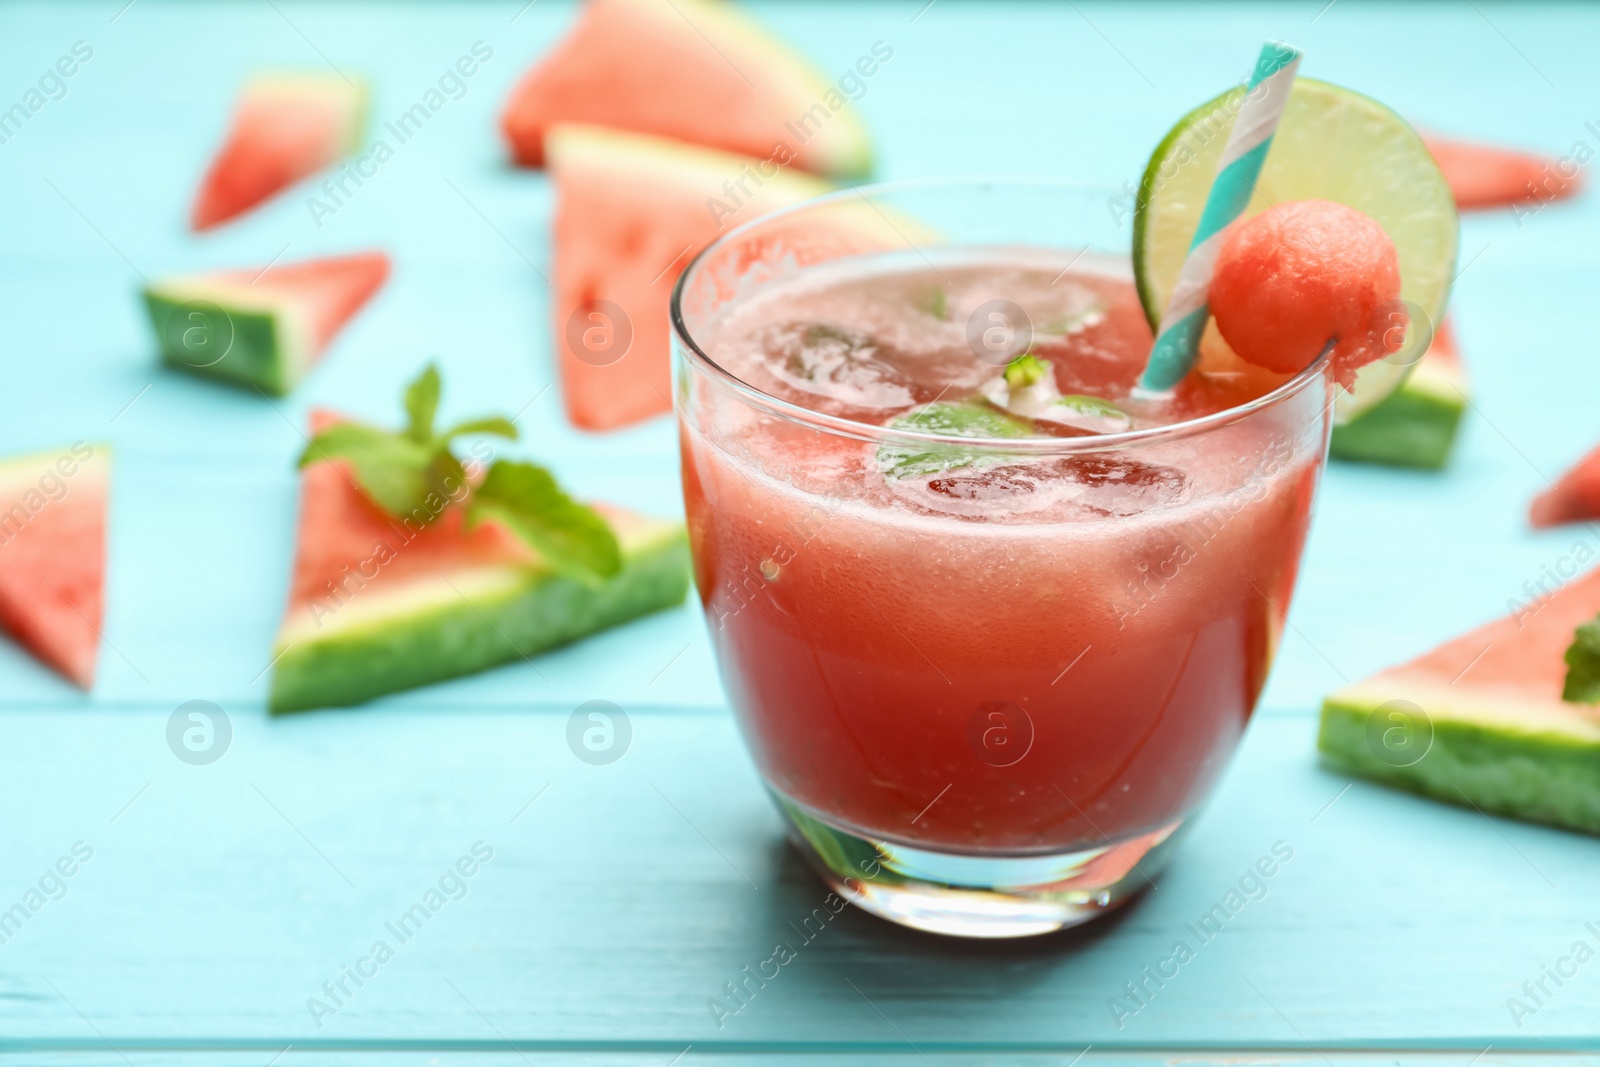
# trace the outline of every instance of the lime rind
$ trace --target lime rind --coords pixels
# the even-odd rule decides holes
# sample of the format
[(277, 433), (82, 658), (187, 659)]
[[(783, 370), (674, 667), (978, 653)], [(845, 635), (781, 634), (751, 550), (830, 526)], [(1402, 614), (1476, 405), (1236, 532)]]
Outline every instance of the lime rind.
[[(1418, 307), (1431, 327), (1441, 321), (1454, 274), (1459, 228), (1454, 200), (1447, 184), (1417, 132), (1393, 110), (1359, 93), (1315, 79), (1301, 78), (1295, 84), (1244, 218), (1286, 201), (1323, 198), (1357, 208), (1378, 221), (1394, 243), (1400, 260), (1403, 299)], [(1137, 291), (1152, 326), (1157, 327), (1190, 244), (1245, 89), (1240, 85), (1197, 107), (1181, 118), (1157, 146), (1142, 177), (1135, 203), (1133, 255)], [(1378, 404), (1405, 380), (1411, 365), (1381, 360), (1360, 370), (1353, 389), (1338, 396), (1335, 418), (1342, 423)]]

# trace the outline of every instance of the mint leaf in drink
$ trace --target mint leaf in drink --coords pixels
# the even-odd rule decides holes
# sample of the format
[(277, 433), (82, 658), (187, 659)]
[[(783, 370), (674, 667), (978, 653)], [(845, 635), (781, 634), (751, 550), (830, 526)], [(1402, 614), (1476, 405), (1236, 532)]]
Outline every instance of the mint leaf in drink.
[(496, 460), (466, 506), (466, 522), (469, 530), (485, 520), (494, 520), (507, 527), (533, 548), (559, 573), (593, 586), (621, 572), (621, 550), (609, 525), (596, 511), (567, 497), (548, 470), (527, 462)]
[(1026, 422), (980, 403), (968, 401), (930, 403), (901, 416), (889, 423), (892, 428), (949, 436), (978, 439), (1030, 437)]
[(997, 407), (1014, 415), (1096, 433), (1120, 432), (1129, 429), (1132, 423), (1131, 417), (1115, 404), (1102, 398), (1081, 394), (1061, 394), (1055, 381), (1053, 364), (1030, 353), (1012, 359), (1000, 376), (985, 382), (980, 388), (982, 395)]
[(1067, 425), (1097, 433), (1114, 433), (1128, 430), (1132, 423), (1131, 417), (1115, 404), (1101, 398), (1080, 394), (1067, 394), (1057, 398), (1038, 418)]
[(1044, 381), (1054, 382), (1052, 366), (1028, 352), (1012, 360), (1004, 370), (1003, 375), (1006, 385), (1013, 391), (1033, 386)]
[[(961, 401), (930, 403), (890, 421), (889, 428), (973, 439), (1014, 439), (1032, 436), (1029, 422), (983, 403)], [(926, 476), (958, 468), (975, 466), (982, 467), (1004, 461), (1004, 455), (971, 452), (952, 446), (883, 445), (877, 450), (876, 459), (880, 470), (891, 479)]]
[(937, 320), (949, 320), (948, 299), (945, 290), (941, 287), (932, 287), (922, 292), (914, 301), (918, 308)]
[(1575, 630), (1573, 642), (1566, 652), (1564, 658), (1568, 666), (1562, 697), (1565, 701), (1586, 704), (1600, 703), (1600, 616), (1579, 626)]

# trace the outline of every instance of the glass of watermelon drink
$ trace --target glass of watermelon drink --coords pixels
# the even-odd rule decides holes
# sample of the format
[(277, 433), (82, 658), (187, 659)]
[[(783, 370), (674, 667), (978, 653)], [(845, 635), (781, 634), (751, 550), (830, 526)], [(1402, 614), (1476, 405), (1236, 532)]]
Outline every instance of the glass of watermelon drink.
[(723, 235), (681, 275), (672, 303), (684, 490), (697, 579), (724, 683), (745, 738), (798, 846), (839, 893), (875, 914), (920, 929), (982, 938), (1038, 934), (1089, 920), (1144, 889), (1226, 767), (1264, 685), (1289, 603), (1330, 429), (1331, 378), (1324, 358), (1292, 378), (1206, 363), (1165, 400), (1135, 397), (1133, 386), (1152, 343), (1109, 190), (1049, 182), (934, 182), (861, 187), (761, 217)]

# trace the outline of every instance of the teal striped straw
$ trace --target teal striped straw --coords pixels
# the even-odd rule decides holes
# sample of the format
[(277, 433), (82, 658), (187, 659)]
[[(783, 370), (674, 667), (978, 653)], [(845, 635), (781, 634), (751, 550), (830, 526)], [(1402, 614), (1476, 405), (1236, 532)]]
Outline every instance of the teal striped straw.
[(1199, 343), (1209, 317), (1208, 292), (1223, 231), (1246, 210), (1287, 102), (1302, 52), (1280, 41), (1265, 42), (1248, 82), (1244, 100), (1234, 122), (1213, 183), (1138, 387), (1150, 395), (1170, 391), (1196, 363)]

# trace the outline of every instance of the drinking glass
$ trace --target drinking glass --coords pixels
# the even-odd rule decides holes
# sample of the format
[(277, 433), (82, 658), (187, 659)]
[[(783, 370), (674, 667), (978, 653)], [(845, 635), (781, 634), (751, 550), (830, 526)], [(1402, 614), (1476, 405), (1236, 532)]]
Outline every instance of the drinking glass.
[[(683, 272), (671, 299), (683, 480), (697, 583), (726, 691), (750, 752), (800, 851), (837, 892), (868, 911), (904, 925), (956, 936), (1005, 937), (1048, 932), (1104, 914), (1149, 886), (1232, 757), (1263, 688), (1282, 632), (1327, 447), (1333, 389), (1326, 359), (1253, 399), (1165, 424), (1087, 436), (986, 440), (859, 422), (742, 379), (716, 360), (710, 339), (730, 314), (780, 287), (880, 268), (942, 274), (1010, 265), (1112, 276), (1131, 295), (1130, 206), (1119, 191), (1056, 181), (896, 182), (847, 190), (752, 220), (718, 238)], [(993, 297), (974, 307), (932, 307), (996, 374), (1046, 327), (1007, 297), (999, 268)], [(969, 456), (938, 483), (890, 486), (885, 457)], [(1123, 340), (1148, 348), (1148, 327), (1138, 321)], [(1036, 503), (1072, 497), (1070, 514)]]

